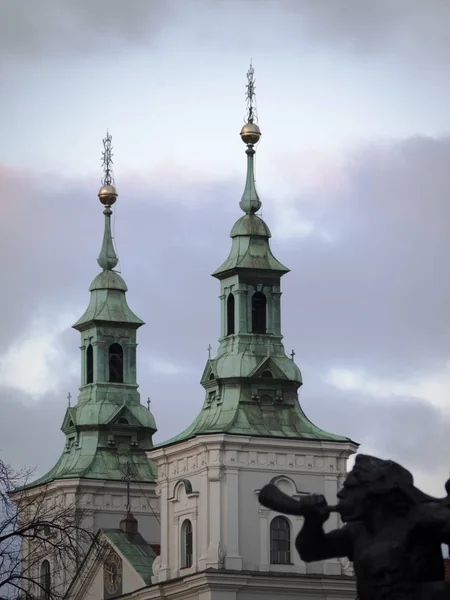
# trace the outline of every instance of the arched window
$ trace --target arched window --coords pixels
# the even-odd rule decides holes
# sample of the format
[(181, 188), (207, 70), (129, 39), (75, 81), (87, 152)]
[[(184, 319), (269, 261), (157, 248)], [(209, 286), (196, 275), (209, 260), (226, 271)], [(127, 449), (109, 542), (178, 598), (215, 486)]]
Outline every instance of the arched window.
[(273, 378), (273, 376), (271, 372), (272, 371), (267, 370), (263, 371), (263, 372), (261, 376), (264, 378)]
[(190, 520), (186, 519), (183, 523), (181, 529), (181, 568), (188, 568), (192, 566), (193, 552), (193, 540), (192, 525)]
[(265, 295), (261, 292), (255, 292), (252, 297), (252, 333), (266, 334), (266, 310), (267, 300)]
[(235, 300), (234, 295), (230, 292), (227, 299), (227, 335), (235, 334)]
[(128, 425), (129, 423), (128, 419), (124, 417), (120, 417), (122, 418), (119, 418), (118, 423), (124, 425)]
[(113, 343), (109, 348), (109, 381), (113, 383), (123, 383), (123, 350), (121, 345), (117, 343)]
[(291, 564), (291, 533), (289, 520), (282, 516), (277, 516), (271, 521), (270, 528), (270, 564)]
[(215, 378), (215, 377), (214, 373), (211, 373), (209, 377), (209, 380), (214, 380)]
[(41, 591), (40, 596), (42, 600), (49, 600), (50, 597), (51, 583), (50, 564), (48, 560), (44, 560), (41, 565), (40, 574), (40, 581)]
[(93, 382), (93, 348), (91, 344), (89, 344), (86, 351), (86, 384), (94, 383)]

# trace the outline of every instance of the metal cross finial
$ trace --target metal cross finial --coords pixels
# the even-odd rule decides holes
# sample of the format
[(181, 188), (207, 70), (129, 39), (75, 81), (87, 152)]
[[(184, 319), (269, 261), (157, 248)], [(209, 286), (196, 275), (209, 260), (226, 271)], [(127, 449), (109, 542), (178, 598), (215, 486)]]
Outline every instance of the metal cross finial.
[(67, 396), (68, 402), (68, 406), (71, 407), (71, 400), (72, 396), (70, 392), (69, 392)]
[(150, 397), (148, 397), (147, 402), (147, 407), (150, 412), (150, 406), (151, 402)]
[(103, 140), (103, 145), (104, 149), (102, 153), (102, 165), (104, 173), (104, 176), (102, 180), (103, 185), (114, 185), (114, 179), (112, 169), (113, 162), (112, 157), (113, 157), (112, 146), (112, 137), (107, 130), (106, 136)]
[(212, 346), (209, 344), (207, 351), (208, 349), (208, 359), (211, 359), (211, 354)]
[(294, 350), (293, 349), (290, 355), (292, 361), (294, 361), (295, 354), (296, 354)]
[(251, 62), (250, 67), (247, 73), (246, 97), (247, 107), (247, 112), (246, 119), (247, 123), (252, 123), (258, 120), (256, 112), (255, 92), (255, 88), (254, 69)]

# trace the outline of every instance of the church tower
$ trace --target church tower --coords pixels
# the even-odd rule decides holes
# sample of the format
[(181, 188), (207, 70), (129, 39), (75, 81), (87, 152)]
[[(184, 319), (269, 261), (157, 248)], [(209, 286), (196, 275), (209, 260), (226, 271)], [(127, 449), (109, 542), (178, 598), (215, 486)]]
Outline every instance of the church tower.
[[(127, 511), (131, 509), (139, 524), (139, 531), (149, 543), (159, 543), (158, 500), (155, 495), (156, 470), (145, 454), (153, 447), (152, 437), (156, 430), (155, 420), (150, 410), (141, 405), (136, 372), (137, 331), (144, 323), (128, 306), (126, 295), (127, 285), (117, 269), (118, 259), (114, 246), (111, 228), (112, 208), (118, 198), (111, 169), (112, 161), (111, 138), (108, 133), (103, 141), (104, 178), (98, 196), (104, 208), (104, 235), (98, 262), (101, 270), (90, 285), (90, 303), (83, 315), (73, 326), (81, 335), (81, 383), (76, 404), (67, 408), (61, 429), (65, 436), (64, 449), (55, 466), (44, 476), (27, 486), (17, 500), (25, 502), (39, 493), (56, 506), (73, 507), (82, 511), (84, 529), (95, 533), (101, 528), (119, 527), (119, 523)], [(70, 582), (77, 564), (60, 570), (56, 564), (45, 564), (52, 587), (57, 587), (59, 596)], [(28, 553), (24, 550), (24, 561)]]
[[(289, 518), (265, 509), (258, 504), (258, 491), (270, 480), (293, 497), (311, 493), (324, 494), (332, 505), (346, 472), (346, 460), (358, 447), (350, 439), (324, 431), (308, 420), (299, 403), (298, 392), (303, 380), (293, 354), (289, 357), (284, 350), (281, 323), (281, 278), (290, 271), (271, 252), (269, 227), (258, 214), (262, 204), (255, 186), (254, 171), (255, 148), (261, 137), (254, 105), (254, 72), (250, 66), (247, 88), (247, 118), (240, 134), (246, 146), (247, 174), (240, 206), (243, 213), (231, 230), (232, 245), (228, 258), (212, 275), (220, 281), (221, 333), (217, 355), (208, 359), (201, 380), (205, 393), (203, 407), (190, 427), (174, 438), (154, 448), (148, 455), (157, 463), (161, 518), (161, 554), (153, 563), (154, 582), (169, 587), (174, 579), (183, 577), (191, 598), (202, 596), (200, 573), (208, 573), (212, 598), (237, 598), (252, 598), (267, 587), (271, 597), (283, 598), (302, 585), (318, 598), (325, 598), (330, 585), (334, 587), (333, 598), (354, 598), (353, 582), (342, 574), (348, 565), (335, 560), (305, 565), (295, 553), (294, 541), (302, 522), (301, 518)], [(338, 516), (334, 514), (327, 523), (328, 528), (338, 527)]]

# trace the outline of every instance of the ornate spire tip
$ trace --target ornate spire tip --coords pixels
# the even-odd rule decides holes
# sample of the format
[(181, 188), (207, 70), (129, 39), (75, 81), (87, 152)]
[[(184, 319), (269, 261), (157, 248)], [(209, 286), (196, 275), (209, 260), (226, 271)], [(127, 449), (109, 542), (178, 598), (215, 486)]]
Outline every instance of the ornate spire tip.
[(102, 187), (101, 187), (98, 195), (101, 203), (107, 207), (109, 207), (114, 204), (117, 198), (117, 193), (114, 184), (114, 178), (112, 168), (113, 163), (112, 156), (113, 158), (112, 145), (112, 137), (107, 130), (106, 136), (103, 140), (102, 165), (104, 173), (102, 180)]
[(255, 86), (254, 69), (251, 62), (250, 67), (247, 73), (246, 98), (247, 110), (245, 119), (246, 123), (243, 127), (240, 133), (242, 140), (248, 145), (252, 146), (258, 142), (261, 136), (261, 132), (257, 123), (258, 119), (257, 115), (255, 95)]
[(257, 120), (255, 97), (255, 88), (254, 69), (251, 62), (249, 69), (247, 73), (246, 98), (247, 104), (247, 110), (246, 119), (247, 123), (252, 123)]
[(112, 138), (108, 132), (103, 141), (104, 150), (102, 154), (104, 176), (102, 180), (103, 184), (99, 191), (98, 196), (101, 202), (105, 207), (103, 213), (105, 216), (105, 226), (102, 247), (97, 261), (100, 267), (105, 270), (113, 270), (118, 263), (118, 258), (114, 248), (113, 239), (111, 231), (111, 206), (115, 203), (118, 194), (114, 186), (114, 180), (112, 172), (112, 145), (111, 147)]

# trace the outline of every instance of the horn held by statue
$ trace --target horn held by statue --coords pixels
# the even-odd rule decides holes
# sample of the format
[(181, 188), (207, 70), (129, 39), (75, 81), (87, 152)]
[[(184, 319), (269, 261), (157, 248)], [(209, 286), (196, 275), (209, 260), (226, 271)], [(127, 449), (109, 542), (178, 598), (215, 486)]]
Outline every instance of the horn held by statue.
[[(304, 507), (302, 501), (302, 499), (298, 500), (292, 498), (280, 490), (276, 485), (269, 483), (262, 488), (258, 497), (260, 504), (267, 508), (283, 514), (286, 514), (300, 516), (304, 516)], [(338, 506), (335, 505), (327, 507), (329, 512), (339, 512)]]

